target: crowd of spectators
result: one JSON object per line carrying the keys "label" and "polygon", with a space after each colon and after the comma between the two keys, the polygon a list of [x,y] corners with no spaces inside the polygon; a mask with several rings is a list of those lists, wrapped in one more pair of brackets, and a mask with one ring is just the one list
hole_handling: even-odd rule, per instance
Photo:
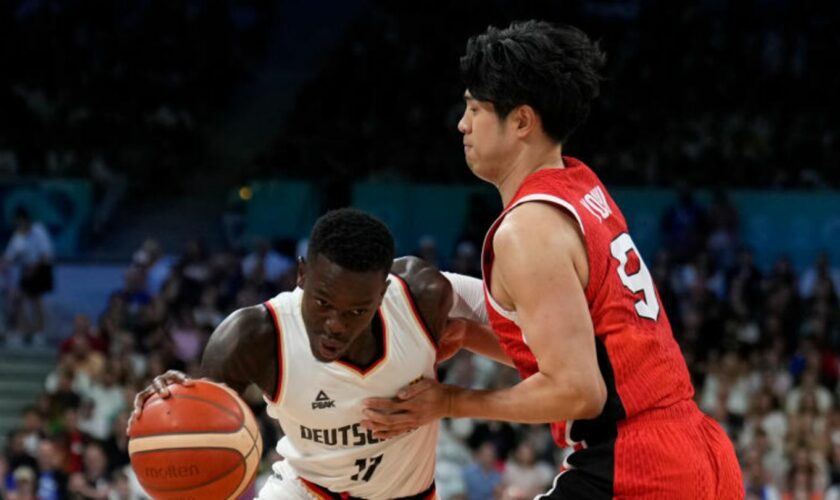
{"label": "crowd of spectators", "polygon": [[[840,20],[840,6],[783,0],[746,2],[669,2],[665,0],[468,1],[434,6],[365,0],[332,49],[309,62],[314,74],[300,89],[276,141],[265,150],[252,152],[255,162],[227,175],[279,175],[318,180],[337,197],[350,181],[371,177],[446,182],[472,179],[461,158],[456,123],[462,107],[458,62],[467,38],[491,25],[504,26],[512,20],[534,17],[578,25],[600,40],[609,57],[602,95],[595,103],[590,122],[574,135],[567,152],[586,158],[612,183],[667,186],[677,180],[706,185],[794,187],[816,188],[840,184],[835,166],[840,159],[838,102],[831,90],[840,84],[831,64],[840,44],[834,28]],[[28,49],[0,53],[0,108],[0,172],[15,174],[82,175],[94,178],[100,191],[121,192],[128,176],[135,188],[162,191],[179,188],[212,165],[210,147],[200,135],[265,62],[270,46],[280,40],[277,21],[288,6],[266,1],[157,0],[94,7],[65,0],[9,2],[0,7],[0,37]]]}
{"label": "crowd of spectators", "polygon": [[[722,192],[710,206],[701,205],[687,191],[666,211],[662,221],[663,245],[649,265],[694,380],[698,405],[722,424],[736,444],[749,498],[840,498],[840,370],[837,353],[840,349],[840,270],[823,255],[798,273],[785,258],[766,273],[756,267],[739,235],[739,216]],[[113,292],[98,319],[77,315],[70,334],[58,347],[56,369],[45,379],[44,392],[22,414],[20,427],[8,435],[8,446],[0,461],[1,487],[11,499],[25,499],[31,490],[45,500],[64,498],[142,499],[128,463],[124,430],[135,392],[148,384],[153,376],[173,367],[195,376],[206,338],[231,310],[260,302],[294,286],[295,261],[262,241],[247,256],[228,251],[209,253],[199,241],[189,241],[179,257],[166,255],[155,240],[147,240],[133,255],[122,285]],[[437,485],[442,499],[525,499],[546,488],[568,452],[555,448],[547,427],[467,420],[444,420],[438,447]],[[517,382],[515,371],[463,351],[441,367],[440,377],[449,383],[482,387],[505,387]],[[472,244],[464,240],[451,258],[440,254],[428,237],[418,244],[418,253],[448,269],[476,274],[478,257]],[[265,445],[262,479],[277,456],[272,446],[282,431],[265,415],[259,393],[248,394],[260,421]]]}
{"label": "crowd of spectators", "polygon": [[330,189],[365,176],[439,182],[463,181],[473,178],[463,164],[456,124],[463,109],[458,63],[468,37],[483,31],[487,25],[506,26],[511,20],[535,17],[577,25],[599,40],[608,57],[604,86],[588,123],[572,136],[566,151],[586,159],[609,182],[642,185],[671,185],[677,180],[703,185],[816,188],[840,184],[836,166],[840,158],[836,97],[831,89],[840,83],[830,61],[840,46],[835,27],[840,18],[839,4],[819,5],[787,0],[768,2],[672,2],[660,0],[515,2],[502,0],[457,2],[444,8],[373,0],[366,14],[353,21],[341,41],[326,58],[318,75],[303,86],[282,134],[261,163],[264,176],[284,172],[302,176],[317,168]]}
{"label": "crowd of spectators", "polygon": [[0,39],[4,45],[26,49],[0,51],[0,109],[0,175],[78,176],[91,178],[102,190],[120,190],[126,175],[138,189],[166,191],[201,168],[200,130],[223,109],[235,89],[255,68],[264,52],[274,2],[252,1],[161,0],[91,4],[61,0],[4,2],[0,8]]}
{"label": "crowd of spectators", "polygon": [[[462,109],[457,63],[467,37],[487,27],[534,16],[576,24],[601,39],[609,58],[604,94],[596,103],[589,123],[574,135],[567,151],[586,159],[609,183],[654,185],[691,184],[785,188],[839,186],[840,138],[834,89],[840,84],[831,64],[840,44],[835,27],[840,19],[840,4],[822,5],[819,14],[794,0],[688,3],[659,0],[532,2],[466,0],[437,11],[424,4],[371,0],[299,95],[281,137],[259,160],[255,173],[313,176],[335,200],[352,181],[368,177],[447,182],[471,179],[459,153],[456,123]],[[197,126],[227,98],[235,81],[252,67],[265,42],[265,14],[272,2],[148,1],[93,8],[77,2],[31,0],[0,6],[0,35],[32,50],[2,52],[0,63],[0,174],[88,175],[113,196],[123,190],[127,174],[133,179],[175,178],[191,169]],[[735,443],[749,498],[840,498],[840,264],[823,255],[801,270],[782,257],[771,269],[759,269],[740,234],[738,213],[722,192],[706,207],[685,192],[662,218],[662,249],[646,257],[675,334],[686,356],[700,407],[719,421]],[[175,257],[149,239],[132,255],[122,283],[110,296],[98,318],[76,315],[71,332],[57,349],[56,367],[8,440],[0,461],[0,495],[16,500],[73,498],[142,499],[128,461],[125,428],[135,392],[170,367],[195,375],[206,339],[227,313],[254,304],[294,286],[294,254],[259,242],[250,254],[210,250],[193,240]],[[442,499],[531,498],[551,481],[566,453],[553,445],[547,427],[467,420],[444,420],[438,447],[438,488]],[[517,380],[516,372],[463,352],[440,369],[444,381],[478,387],[507,387]],[[479,268],[477,247],[485,220],[466,229],[453,257],[440,253],[429,238],[419,242],[417,253],[445,268],[476,275]],[[258,393],[248,397],[260,418],[265,447],[262,478],[276,455],[272,446],[281,431],[264,413]]]}

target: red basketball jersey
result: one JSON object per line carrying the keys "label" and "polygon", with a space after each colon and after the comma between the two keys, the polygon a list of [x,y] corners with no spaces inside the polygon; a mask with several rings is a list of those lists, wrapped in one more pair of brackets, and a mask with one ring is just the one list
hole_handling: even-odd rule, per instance
{"label": "red basketball jersey", "polygon": [[683,356],[673,337],[670,325],[649,272],[630,237],[624,217],[594,172],[581,162],[564,156],[565,168],[540,170],[527,177],[512,200],[491,227],[485,239],[482,259],[487,307],[493,328],[524,379],[539,371],[537,361],[527,345],[514,312],[505,310],[496,303],[490,293],[492,274],[494,235],[504,217],[522,203],[541,202],[550,204],[572,216],[580,226],[588,255],[589,281],[585,293],[595,332],[599,367],[607,385],[608,397],[602,414],[593,419],[552,423],[554,440],[561,446],[591,443],[615,437],[619,421],[656,408],[666,408],[680,402],[692,399],[694,392]]}

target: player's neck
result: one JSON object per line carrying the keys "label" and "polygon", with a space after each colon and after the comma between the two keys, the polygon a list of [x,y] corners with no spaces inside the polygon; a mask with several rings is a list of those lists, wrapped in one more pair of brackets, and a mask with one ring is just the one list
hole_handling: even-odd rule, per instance
{"label": "player's neck", "polygon": [[503,206],[507,206],[528,176],[537,171],[552,168],[565,168],[562,157],[562,148],[558,145],[552,145],[539,148],[534,147],[522,149],[505,168],[503,176],[495,183],[502,198]]}
{"label": "player's neck", "polygon": [[[355,365],[364,367],[373,362],[381,353],[381,349],[378,340],[378,335],[372,324],[367,331],[360,335],[346,353],[344,358]],[[374,317],[374,322],[378,321],[378,317]]]}

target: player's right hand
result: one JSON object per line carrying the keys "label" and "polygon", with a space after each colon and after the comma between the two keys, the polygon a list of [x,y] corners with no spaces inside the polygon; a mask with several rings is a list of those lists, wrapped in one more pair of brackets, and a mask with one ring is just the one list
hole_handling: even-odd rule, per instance
{"label": "player's right hand", "polygon": [[167,386],[174,384],[179,384],[192,387],[193,383],[189,376],[182,372],[175,370],[169,370],[163,374],[156,376],[148,387],[137,393],[134,399],[134,409],[128,421],[126,432],[127,434],[132,422],[135,418],[139,419],[141,415],[144,402],[157,393],[163,399],[170,397],[171,393]]}

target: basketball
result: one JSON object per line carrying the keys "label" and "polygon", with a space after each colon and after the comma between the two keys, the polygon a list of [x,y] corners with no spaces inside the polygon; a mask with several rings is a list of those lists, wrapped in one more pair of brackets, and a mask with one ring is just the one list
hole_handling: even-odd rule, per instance
{"label": "basketball", "polygon": [[235,499],[246,490],[255,477],[262,452],[262,442],[256,421],[250,409],[232,389],[206,380],[194,380],[192,386],[170,385],[171,397],[163,398],[156,394],[147,400],[139,417],[130,423],[128,449],[132,467],[145,491],[155,499]]}

